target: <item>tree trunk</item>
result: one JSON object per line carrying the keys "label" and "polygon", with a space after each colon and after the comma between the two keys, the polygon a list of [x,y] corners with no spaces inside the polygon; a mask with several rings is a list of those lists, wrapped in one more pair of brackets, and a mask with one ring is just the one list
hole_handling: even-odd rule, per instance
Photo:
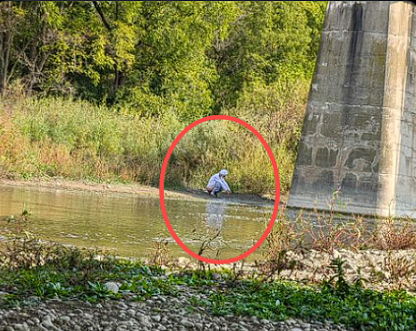
{"label": "tree trunk", "polygon": [[[119,69],[119,63],[116,54],[113,54],[114,60],[115,62],[114,67],[114,71],[113,90],[115,94],[120,86],[124,84],[126,78],[124,73]],[[110,34],[110,39],[113,39],[113,28],[110,24],[100,6],[98,2],[99,1],[92,1],[95,8],[100,17],[103,24]],[[118,19],[119,9],[119,4],[120,3],[116,2],[116,19]]]}
{"label": "tree trunk", "polygon": [[11,18],[12,4],[10,0],[2,5],[6,7],[5,12],[3,30],[0,34],[1,35],[0,40],[0,48],[1,46],[0,53],[1,60],[0,71],[0,93],[2,97],[7,89],[8,73],[10,58],[10,54],[12,43],[13,38],[11,28],[11,21],[10,23]]}

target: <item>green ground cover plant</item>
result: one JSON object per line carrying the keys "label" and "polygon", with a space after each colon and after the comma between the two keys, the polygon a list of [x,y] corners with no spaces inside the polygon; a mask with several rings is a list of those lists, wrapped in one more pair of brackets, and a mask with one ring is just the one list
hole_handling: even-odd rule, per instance
{"label": "green ground cover plant", "polygon": [[[199,305],[208,308],[211,313],[217,315],[225,315],[229,314],[254,316],[274,320],[283,320],[293,317],[309,320],[328,320],[361,330],[413,330],[416,324],[415,318],[416,298],[403,291],[376,291],[363,288],[359,282],[351,284],[344,280],[339,269],[337,276],[323,283],[310,286],[293,282],[281,281],[264,282],[252,279],[233,280],[232,273],[213,270],[203,272],[193,271],[166,274],[160,267],[150,266],[140,263],[87,255],[76,249],[66,249],[63,253],[62,248],[56,246],[49,253],[57,254],[59,259],[52,259],[38,266],[13,266],[1,265],[0,288],[2,292],[2,306],[33,304],[41,300],[59,298],[63,300],[77,299],[95,302],[102,300],[119,300],[131,294],[137,300],[144,300],[159,295],[180,296],[185,287],[204,296],[194,300],[192,305]],[[121,282],[120,291],[116,293],[110,292],[104,284],[109,281]]]}

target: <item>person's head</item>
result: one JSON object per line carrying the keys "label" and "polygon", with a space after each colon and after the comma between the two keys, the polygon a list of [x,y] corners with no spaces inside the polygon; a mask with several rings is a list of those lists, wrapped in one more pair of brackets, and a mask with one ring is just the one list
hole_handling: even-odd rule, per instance
{"label": "person's head", "polygon": [[225,177],[228,175],[228,171],[225,169],[223,169],[219,172],[220,176]]}

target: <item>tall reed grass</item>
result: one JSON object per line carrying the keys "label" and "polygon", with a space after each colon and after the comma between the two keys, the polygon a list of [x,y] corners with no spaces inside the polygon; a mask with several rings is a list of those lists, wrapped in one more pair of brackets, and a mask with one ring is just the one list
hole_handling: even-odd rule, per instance
{"label": "tall reed grass", "polygon": [[[127,112],[90,104],[84,101],[49,97],[41,98],[15,96],[0,103],[0,176],[19,179],[57,177],[75,180],[88,180],[100,182],[136,182],[147,185],[157,185],[164,156],[175,137],[188,123],[181,122],[169,111],[158,117],[133,115],[131,109]],[[273,170],[267,153],[255,136],[241,125],[227,121],[204,122],[190,131],[179,143],[170,160],[166,180],[166,186],[188,186],[198,188],[204,187],[210,175],[226,167],[231,174],[229,180],[234,192],[271,193],[274,189]],[[287,191],[290,185],[299,134],[299,128],[306,98],[306,87],[299,86],[292,90],[292,95],[283,96],[275,91],[281,87],[259,86],[241,97],[241,101],[236,108],[227,110],[222,113],[238,117],[253,125],[263,136],[271,147],[278,162],[282,192]]]}

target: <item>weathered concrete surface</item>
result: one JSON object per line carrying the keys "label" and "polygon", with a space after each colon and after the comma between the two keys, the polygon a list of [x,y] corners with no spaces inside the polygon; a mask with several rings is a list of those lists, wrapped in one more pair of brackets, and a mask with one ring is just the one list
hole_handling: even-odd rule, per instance
{"label": "weathered concrete surface", "polygon": [[310,93],[293,181],[288,205],[294,207],[328,209],[333,193],[338,187],[341,191],[335,209],[348,212],[400,216],[407,215],[416,217],[416,83],[416,22],[415,7],[411,2],[393,1],[329,1],[315,74]]}

